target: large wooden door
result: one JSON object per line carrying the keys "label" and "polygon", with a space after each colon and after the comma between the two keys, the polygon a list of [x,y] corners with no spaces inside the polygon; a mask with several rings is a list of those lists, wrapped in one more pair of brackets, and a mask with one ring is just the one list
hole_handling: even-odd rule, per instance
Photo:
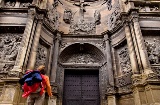
{"label": "large wooden door", "polygon": [[64,90],[63,105],[98,105],[100,104],[99,97],[99,74],[98,70],[81,70],[83,71],[75,70],[67,70],[65,71],[64,86]]}

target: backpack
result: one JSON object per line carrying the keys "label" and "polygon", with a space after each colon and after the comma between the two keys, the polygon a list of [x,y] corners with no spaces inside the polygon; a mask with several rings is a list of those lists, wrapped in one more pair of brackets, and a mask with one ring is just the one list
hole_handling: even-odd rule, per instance
{"label": "backpack", "polygon": [[29,96],[31,93],[36,93],[40,92],[40,94],[42,94],[44,90],[44,88],[42,82],[42,77],[39,71],[37,70],[32,71],[34,70],[29,70],[31,71],[27,71],[24,75],[19,81],[19,82],[21,85],[23,92],[22,97],[26,97],[25,98]]}
{"label": "backpack", "polygon": [[29,70],[31,71],[27,71],[23,77],[19,80],[19,83],[22,85],[24,85],[24,83],[27,83],[28,86],[32,86],[33,84],[38,82],[42,82],[42,78],[40,72],[38,70],[32,71],[34,70]]}

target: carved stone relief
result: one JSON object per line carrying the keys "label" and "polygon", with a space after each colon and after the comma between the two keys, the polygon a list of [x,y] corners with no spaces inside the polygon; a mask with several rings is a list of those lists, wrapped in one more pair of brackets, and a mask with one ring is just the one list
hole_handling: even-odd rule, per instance
{"label": "carved stone relief", "polygon": [[4,7],[10,8],[15,7],[16,2],[11,0],[6,2],[5,3]]}
{"label": "carved stone relief", "polygon": [[65,23],[70,24],[72,17],[72,13],[71,9],[65,9],[63,17],[63,19]]}
{"label": "carved stone relief", "polygon": [[77,53],[79,54],[75,54],[69,58],[67,62],[70,63],[75,63],[73,64],[78,63],[85,64],[94,63],[98,63],[99,61],[95,59],[94,55],[95,56],[96,55],[84,53]]}
{"label": "carved stone relief", "polygon": [[132,73],[128,73],[128,74],[118,77],[115,78],[116,86],[117,88],[118,86],[118,93],[123,93],[126,92],[124,93],[131,92],[132,89],[131,88],[132,80],[131,79]]}
{"label": "carved stone relief", "polygon": [[118,24],[122,21],[119,20],[120,16],[120,11],[121,13],[120,9],[120,5],[118,1],[114,4],[112,13],[107,16],[108,19],[107,22],[108,29],[111,30]]}
{"label": "carved stone relief", "polygon": [[20,34],[1,34],[0,37],[0,70],[1,74],[3,72],[7,72],[11,70],[12,69],[13,69],[14,64],[18,54],[18,52],[20,48],[20,44],[22,39],[22,35]]}
{"label": "carved stone relief", "polygon": [[48,49],[43,45],[39,44],[37,53],[36,58],[35,68],[36,67],[38,67],[40,65],[46,65],[47,61],[48,53]]}
{"label": "carved stone relief", "polygon": [[29,2],[25,3],[21,3],[20,6],[20,7],[24,8],[30,6],[32,4]]}
{"label": "carved stone relief", "polygon": [[160,47],[160,42],[159,38],[155,39],[157,38],[153,39],[147,39],[149,38],[145,39],[145,44],[148,54],[149,60],[151,64],[160,64],[160,50],[159,45]]}
{"label": "carved stone relief", "polygon": [[96,33],[96,26],[95,22],[89,21],[81,20],[77,22],[72,22],[70,26],[70,31],[69,29],[70,32],[68,33],[73,34],[85,34],[92,35]]}
{"label": "carved stone relief", "polygon": [[101,16],[100,12],[96,10],[94,14],[95,21],[96,25],[99,25],[101,21]]}
{"label": "carved stone relief", "polygon": [[0,35],[0,59],[3,60],[11,61],[15,61],[17,56],[21,40],[22,40],[22,35],[17,35],[19,34],[15,35],[17,34],[9,34],[5,35]]}
{"label": "carved stone relief", "polygon": [[52,7],[52,8],[48,10],[47,16],[49,19],[51,23],[50,23],[53,29],[58,29],[59,25],[59,17],[60,19],[59,13],[58,13],[56,8],[53,6]]}
{"label": "carved stone relief", "polygon": [[124,48],[118,52],[119,60],[120,67],[122,74],[126,74],[131,72],[131,65],[128,52],[128,49],[126,47]]}
{"label": "carved stone relief", "polygon": [[158,12],[159,11],[159,7],[157,6],[151,6],[153,7],[147,6],[141,6],[141,5],[137,7],[139,10],[139,12]]}

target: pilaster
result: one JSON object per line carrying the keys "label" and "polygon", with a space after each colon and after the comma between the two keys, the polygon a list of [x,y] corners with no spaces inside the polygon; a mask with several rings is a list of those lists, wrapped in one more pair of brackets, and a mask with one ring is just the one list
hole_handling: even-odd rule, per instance
{"label": "pilaster", "polygon": [[30,54],[28,63],[28,67],[26,68],[33,69],[34,69],[34,67],[36,60],[36,56],[39,43],[40,36],[41,34],[40,35],[43,21],[43,15],[38,15],[37,20],[38,18],[38,20],[35,32],[33,42],[32,40],[32,45]]}
{"label": "pilaster", "polygon": [[114,78],[113,73],[112,64],[111,51],[109,39],[107,34],[106,36],[105,34],[104,39],[106,47],[105,49],[106,59],[108,72],[109,76],[108,74],[109,78],[108,76],[109,80],[109,84],[112,86],[114,86]]}
{"label": "pilaster", "polygon": [[142,35],[140,25],[138,19],[139,17],[137,12],[136,11],[132,11],[131,16],[132,20],[131,21],[133,22],[133,26],[136,40],[140,56],[142,65],[143,66],[143,70],[144,74],[154,73],[153,72],[151,69],[151,68],[148,57],[146,49],[144,44],[144,40]]}
{"label": "pilaster", "polygon": [[28,44],[30,40],[32,29],[34,21],[35,15],[36,13],[35,8],[30,8],[28,12],[28,18],[25,29],[22,39],[22,41],[20,47],[19,53],[18,53],[15,65],[12,71],[13,73],[13,71],[22,72],[22,69],[24,65],[23,66],[25,59],[25,57],[27,52]]}
{"label": "pilaster", "polygon": [[52,62],[53,60],[52,66],[50,79],[51,83],[55,83],[56,79],[57,67],[58,58],[59,54],[59,47],[61,39],[61,33],[59,32],[57,32],[56,35],[54,42],[54,48],[53,53],[53,57]]}
{"label": "pilaster", "polygon": [[139,74],[140,72],[138,66],[136,55],[134,48],[133,41],[131,34],[130,28],[128,23],[126,20],[125,27],[125,33],[128,47],[129,55],[132,69],[132,73],[135,74]]}

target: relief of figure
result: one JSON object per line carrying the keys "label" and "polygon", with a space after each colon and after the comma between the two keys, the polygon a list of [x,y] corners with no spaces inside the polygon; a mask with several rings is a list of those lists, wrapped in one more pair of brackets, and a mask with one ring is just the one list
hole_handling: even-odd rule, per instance
{"label": "relief of figure", "polygon": [[65,9],[63,17],[64,22],[70,24],[71,23],[72,13],[71,9]]}
{"label": "relief of figure", "polygon": [[91,6],[83,1],[85,0],[80,0],[79,4],[74,3],[73,5],[78,6],[80,9],[79,14],[81,18],[80,17],[80,21],[82,19],[83,21],[84,17],[84,12],[86,12],[85,6]]}
{"label": "relief of figure", "polygon": [[129,73],[131,70],[131,65],[129,61],[130,61],[129,58],[128,51],[127,53],[127,48],[126,48],[119,53],[120,61],[120,65],[123,73]]}
{"label": "relief of figure", "polygon": [[101,16],[100,12],[96,10],[94,14],[95,22],[97,25],[100,24]]}
{"label": "relief of figure", "polygon": [[146,41],[145,40],[145,44],[148,54],[149,60],[151,64],[158,64],[160,59],[160,55],[159,51],[160,53],[160,48],[158,47],[159,45],[158,46],[158,42],[155,38],[153,42],[154,43],[150,43]]}
{"label": "relief of figure", "polygon": [[0,58],[1,60],[14,61],[15,61],[18,53],[18,51],[20,44],[21,40],[21,36],[17,36],[13,35],[15,36],[9,35],[11,36],[7,35],[5,36],[4,37],[2,41],[1,39],[0,46],[0,51],[1,49],[0,55],[1,53]]}

